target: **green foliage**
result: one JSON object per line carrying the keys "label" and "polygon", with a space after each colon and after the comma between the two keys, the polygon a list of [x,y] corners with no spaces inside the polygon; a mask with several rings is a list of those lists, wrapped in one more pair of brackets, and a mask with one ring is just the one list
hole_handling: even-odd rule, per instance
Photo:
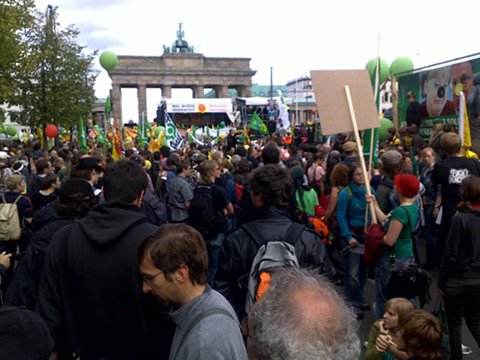
{"label": "green foliage", "polygon": [[12,119],[22,124],[35,127],[41,124],[52,124],[67,127],[77,124],[79,116],[88,116],[91,111],[91,106],[95,99],[93,87],[97,73],[93,67],[93,62],[96,52],[87,54],[84,47],[76,43],[79,32],[76,28],[72,26],[62,29],[57,21],[56,9],[48,7],[46,14],[38,12],[35,15],[35,22],[25,33],[24,41],[28,44],[28,57],[29,65],[22,71],[16,74],[18,81],[16,94],[7,99],[10,104],[20,105],[20,111],[11,113]]}
{"label": "green foliage", "polygon": [[34,0],[0,0],[0,104],[5,103],[11,96],[15,94],[17,87],[17,74],[27,68],[30,64],[28,60],[28,46],[25,40],[25,35],[26,29],[30,28],[34,22],[34,18],[32,14],[34,7]]}

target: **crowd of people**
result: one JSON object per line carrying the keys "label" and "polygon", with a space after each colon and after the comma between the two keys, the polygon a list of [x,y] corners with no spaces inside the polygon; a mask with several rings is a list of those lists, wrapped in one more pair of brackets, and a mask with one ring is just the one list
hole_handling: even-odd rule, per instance
{"label": "crowd of people", "polygon": [[[480,161],[463,157],[461,139],[450,125],[444,127],[429,141],[417,140],[415,124],[399,134],[392,128],[390,138],[379,147],[379,161],[366,173],[361,167],[356,141],[350,134],[338,134],[326,144],[311,144],[305,136],[296,136],[290,145],[277,135],[238,145],[234,132],[214,146],[188,145],[174,151],[165,146],[156,152],[126,148],[122,160],[114,161],[110,155],[96,149],[85,155],[73,144],[60,144],[45,152],[38,144],[6,144],[0,155],[0,191],[3,203],[15,204],[22,233],[13,240],[0,236],[0,358],[21,359],[78,359],[359,359],[363,352],[366,359],[442,359],[443,326],[436,317],[420,309],[419,301],[400,289],[392,293],[390,281],[393,273],[414,264],[439,272],[438,293],[444,299],[452,359],[462,359],[461,322],[463,315],[476,341],[480,345],[480,248],[478,238],[480,207]],[[385,230],[383,255],[375,267],[368,267],[364,261],[366,230],[375,219]],[[362,350],[358,328],[365,311],[374,311],[377,321],[373,324],[366,348]],[[375,301],[369,304],[363,290],[368,276],[375,278]],[[268,255],[278,263],[260,268]],[[425,241],[426,252],[419,255],[418,242]]]}

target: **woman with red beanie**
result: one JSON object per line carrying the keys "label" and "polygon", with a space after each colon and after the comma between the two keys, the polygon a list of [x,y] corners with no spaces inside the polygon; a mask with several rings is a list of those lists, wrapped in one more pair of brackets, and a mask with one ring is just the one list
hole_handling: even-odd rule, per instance
{"label": "woman with red beanie", "polygon": [[375,201],[375,197],[367,197],[368,203],[373,201],[378,222],[383,224],[387,232],[383,240],[384,248],[384,253],[375,270],[376,295],[375,306],[376,313],[379,318],[383,315],[385,302],[391,297],[387,289],[387,286],[393,271],[404,268],[409,264],[415,262],[414,257],[414,251],[413,232],[418,220],[418,209],[415,201],[415,197],[419,190],[420,184],[416,176],[399,174],[395,176],[394,180],[395,188],[395,194],[401,203],[386,216]]}

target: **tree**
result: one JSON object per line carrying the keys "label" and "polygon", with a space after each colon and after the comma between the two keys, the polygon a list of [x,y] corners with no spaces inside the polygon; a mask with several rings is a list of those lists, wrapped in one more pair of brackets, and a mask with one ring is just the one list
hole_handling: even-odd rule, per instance
{"label": "tree", "polygon": [[18,88],[17,78],[17,74],[25,70],[29,66],[28,57],[28,45],[25,41],[25,33],[33,24],[35,19],[33,15],[34,5],[34,0],[0,0],[0,92],[0,104],[6,103],[14,95]]}
{"label": "tree", "polygon": [[91,112],[91,107],[95,99],[93,86],[98,72],[93,69],[93,62],[96,52],[87,53],[84,47],[76,43],[79,32],[73,25],[61,30],[57,20],[56,8],[49,6],[45,15],[37,13],[35,25],[25,34],[29,45],[29,58],[35,66],[30,66],[28,70],[19,75],[19,82],[18,91],[12,99],[12,103],[20,105],[21,111],[11,114],[12,118],[19,123],[33,127],[41,125],[52,124],[67,127],[77,124],[80,116],[88,117]]}

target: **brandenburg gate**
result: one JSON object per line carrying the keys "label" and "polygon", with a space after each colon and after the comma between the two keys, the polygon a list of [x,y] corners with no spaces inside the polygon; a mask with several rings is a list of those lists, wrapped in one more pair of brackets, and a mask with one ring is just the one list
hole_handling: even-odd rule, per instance
{"label": "brandenburg gate", "polygon": [[122,88],[137,88],[139,120],[143,113],[147,114],[147,103],[146,88],[161,88],[162,98],[172,98],[172,88],[192,88],[194,98],[203,98],[205,88],[213,89],[217,98],[228,98],[228,88],[236,89],[238,96],[243,97],[251,96],[252,77],[256,72],[250,68],[250,58],[208,58],[199,53],[194,53],[193,50],[183,38],[184,33],[181,22],[177,31],[177,38],[171,47],[163,46],[164,53],[161,57],[127,56],[118,56],[118,65],[108,73],[112,81],[112,89],[110,93],[112,108],[112,116],[121,121],[122,108]]}

